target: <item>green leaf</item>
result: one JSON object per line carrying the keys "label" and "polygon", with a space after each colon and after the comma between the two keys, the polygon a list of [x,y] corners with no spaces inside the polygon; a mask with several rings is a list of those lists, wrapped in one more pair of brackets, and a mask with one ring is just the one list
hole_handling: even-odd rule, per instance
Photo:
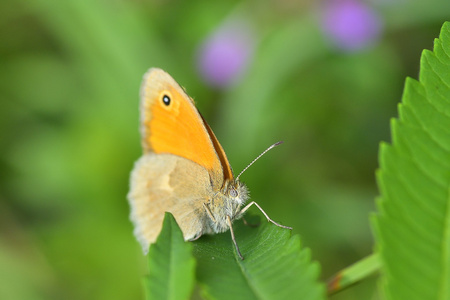
{"label": "green leaf", "polygon": [[182,233],[171,213],[166,213],[164,219],[162,231],[158,237],[156,243],[151,245],[149,249],[148,258],[149,274],[145,279],[146,299],[155,299],[159,300],[166,299],[189,299],[193,289],[195,274],[195,261],[192,255],[192,244],[184,241]]}
{"label": "green leaf", "polygon": [[197,279],[200,284],[204,296],[209,299],[325,299],[325,287],[318,282],[319,270],[318,264],[311,262],[309,249],[301,249],[299,235],[291,236],[291,231],[268,223],[264,221],[260,226],[256,227],[245,226],[242,221],[236,221],[233,226],[238,244],[245,259],[241,260],[237,254],[231,239],[230,232],[203,237],[194,243],[194,254],[197,259]]}
{"label": "green leaf", "polygon": [[380,169],[377,174],[381,196],[378,202],[379,213],[373,220],[378,249],[382,263],[383,279],[383,288],[386,299],[450,299],[450,198],[449,194],[450,170],[450,23],[445,23],[441,32],[440,39],[435,41],[434,52],[424,51],[421,58],[421,69],[419,81],[407,78],[402,103],[399,107],[399,119],[392,120],[392,145],[383,143],[380,148]]}

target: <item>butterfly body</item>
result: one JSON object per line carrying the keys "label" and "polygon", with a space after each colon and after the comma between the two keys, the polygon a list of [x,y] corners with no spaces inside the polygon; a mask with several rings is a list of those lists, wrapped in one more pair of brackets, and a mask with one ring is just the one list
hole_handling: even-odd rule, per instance
{"label": "butterfly body", "polygon": [[208,223],[206,227],[205,233],[219,233],[227,231],[229,228],[226,217],[229,216],[232,221],[242,216],[239,214],[241,207],[245,204],[249,197],[247,187],[239,181],[235,181],[231,182],[227,181],[222,189],[213,196],[207,204],[205,204],[205,208],[208,218]]}

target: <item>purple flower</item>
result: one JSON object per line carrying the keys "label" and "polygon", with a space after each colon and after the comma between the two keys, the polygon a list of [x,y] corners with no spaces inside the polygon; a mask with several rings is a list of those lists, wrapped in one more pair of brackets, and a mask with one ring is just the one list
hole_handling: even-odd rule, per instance
{"label": "purple flower", "polygon": [[375,41],[379,36],[382,27],[380,19],[374,10],[366,4],[357,0],[329,0],[325,4],[322,23],[324,31],[335,44],[337,47],[347,51],[355,51],[366,47]]}
{"label": "purple flower", "polygon": [[248,24],[241,21],[234,21],[225,23],[203,42],[199,52],[198,65],[200,74],[205,81],[212,86],[222,88],[230,85],[241,75],[248,65],[253,53],[254,43],[254,37]]}

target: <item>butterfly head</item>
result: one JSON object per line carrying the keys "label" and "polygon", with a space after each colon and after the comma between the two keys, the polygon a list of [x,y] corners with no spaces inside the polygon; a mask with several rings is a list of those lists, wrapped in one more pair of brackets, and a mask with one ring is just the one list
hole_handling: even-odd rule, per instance
{"label": "butterfly head", "polygon": [[231,202],[237,204],[239,207],[246,203],[246,202],[249,198],[249,192],[245,184],[242,182],[238,180],[232,179],[234,180],[228,181],[226,182],[223,189],[222,190],[222,194]]}

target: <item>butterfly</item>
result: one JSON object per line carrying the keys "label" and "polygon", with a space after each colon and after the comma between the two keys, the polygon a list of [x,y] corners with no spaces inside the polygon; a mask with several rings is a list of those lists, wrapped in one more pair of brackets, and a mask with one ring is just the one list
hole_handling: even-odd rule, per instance
{"label": "butterfly", "polygon": [[[130,178],[130,189],[128,197],[131,208],[131,219],[135,227],[134,233],[146,253],[150,244],[155,241],[161,229],[165,211],[172,213],[181,229],[185,240],[190,241],[195,240],[204,234],[220,233],[229,230],[237,253],[242,260],[243,258],[236,241],[232,225],[233,221],[239,219],[253,205],[257,206],[270,222],[280,227],[293,229],[274,222],[255,201],[245,205],[249,197],[248,189],[239,179],[240,175],[235,178],[225,152],[208,124],[196,108],[194,102],[180,85],[166,72],[157,68],[151,68],[144,76],[140,92],[140,129],[143,154],[136,162]],[[280,143],[276,143],[267,149],[243,170],[244,171],[261,156]]]}

